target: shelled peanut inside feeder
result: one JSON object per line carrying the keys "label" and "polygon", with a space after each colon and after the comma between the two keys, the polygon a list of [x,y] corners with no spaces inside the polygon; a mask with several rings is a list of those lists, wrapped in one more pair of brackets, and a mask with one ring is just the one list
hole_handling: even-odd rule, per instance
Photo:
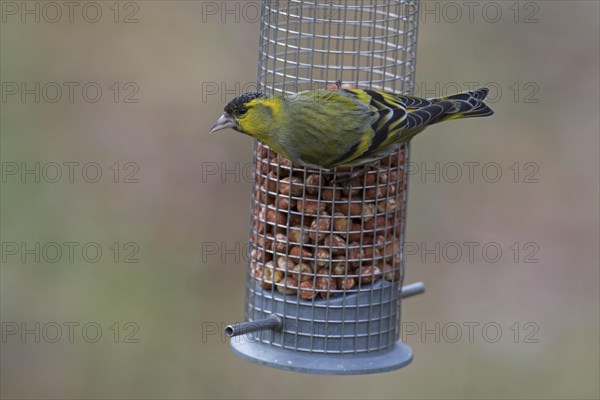
{"label": "shelled peanut inside feeder", "polygon": [[333,172],[305,169],[276,154],[266,146],[259,143],[256,150],[255,181],[254,187],[250,260],[250,273],[262,290],[276,290],[289,296],[297,296],[305,300],[318,300],[361,290],[378,280],[399,281],[402,274],[400,235],[403,231],[402,205],[405,186],[404,171],[404,149],[402,148],[371,166],[365,174],[342,186],[332,182],[351,172],[351,168],[339,168]]}

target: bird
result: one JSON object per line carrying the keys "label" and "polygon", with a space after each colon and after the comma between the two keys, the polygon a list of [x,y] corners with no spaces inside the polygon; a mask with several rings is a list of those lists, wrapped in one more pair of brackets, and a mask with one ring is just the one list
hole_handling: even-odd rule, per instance
{"label": "bird", "polygon": [[475,90],[437,98],[427,99],[375,89],[347,88],[338,81],[336,87],[316,90],[310,90],[283,96],[274,96],[261,92],[249,92],[239,95],[227,104],[222,115],[210,129],[210,133],[229,128],[257,139],[271,148],[278,154],[301,166],[329,171],[337,167],[350,167],[367,166],[396,150],[401,144],[407,142],[430,125],[455,119],[492,116],[494,112],[484,102],[489,90],[484,87]]}

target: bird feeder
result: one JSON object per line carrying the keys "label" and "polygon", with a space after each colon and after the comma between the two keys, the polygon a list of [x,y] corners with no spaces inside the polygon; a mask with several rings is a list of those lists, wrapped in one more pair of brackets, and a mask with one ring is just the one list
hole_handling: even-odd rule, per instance
{"label": "bird feeder", "polygon": [[[412,352],[409,346],[400,341],[401,299],[424,291],[422,283],[404,286],[404,265],[403,246],[405,239],[409,144],[404,144],[377,163],[370,165],[367,172],[344,185],[336,184],[353,173],[351,168],[339,168],[333,171],[316,170],[293,164],[257,140],[254,155],[254,183],[251,200],[250,241],[248,260],[244,322],[227,326],[226,332],[231,338],[231,349],[242,358],[268,366],[301,372],[324,374],[361,374],[382,372],[400,368],[411,362]],[[334,85],[381,89],[397,93],[412,94],[414,86],[418,12],[417,0],[385,1],[280,1],[265,0],[262,4],[259,57],[258,82],[261,91],[284,96],[305,90],[330,88]]]}

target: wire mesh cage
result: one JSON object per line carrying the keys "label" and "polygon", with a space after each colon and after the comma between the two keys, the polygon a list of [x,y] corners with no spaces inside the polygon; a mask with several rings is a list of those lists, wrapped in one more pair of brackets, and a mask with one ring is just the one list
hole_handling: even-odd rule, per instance
{"label": "wire mesh cage", "polygon": [[[334,182],[352,172],[352,168],[338,168],[331,172],[299,166],[276,154],[264,144],[257,141],[254,156],[255,165],[250,224],[250,240],[244,322],[226,327],[233,350],[242,357],[262,364],[304,372],[339,374],[368,373],[392,370],[408,364],[412,358],[411,348],[400,341],[401,298],[423,291],[422,285],[403,287],[404,275],[403,246],[406,220],[408,144],[402,145],[394,152],[368,167],[367,172],[343,187]],[[385,1],[266,1],[262,4],[258,78],[259,88],[265,92],[283,96],[310,89],[324,89],[336,84],[361,88],[377,88],[399,93],[412,94],[414,85],[418,11],[417,0]]]}

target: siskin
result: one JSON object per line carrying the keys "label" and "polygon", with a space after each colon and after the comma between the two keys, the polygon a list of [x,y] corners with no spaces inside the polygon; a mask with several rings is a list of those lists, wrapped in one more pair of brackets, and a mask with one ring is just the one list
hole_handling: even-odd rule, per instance
{"label": "siskin", "polygon": [[290,96],[276,97],[258,92],[250,92],[240,95],[225,106],[224,113],[211,128],[210,133],[230,128],[260,140],[279,154],[302,166],[328,170],[340,166],[349,167],[369,164],[394,151],[401,143],[406,142],[432,124],[453,119],[490,116],[494,113],[483,101],[489,92],[487,88],[434,99],[427,99],[375,90],[345,89],[338,84],[338,89],[305,91]]}

